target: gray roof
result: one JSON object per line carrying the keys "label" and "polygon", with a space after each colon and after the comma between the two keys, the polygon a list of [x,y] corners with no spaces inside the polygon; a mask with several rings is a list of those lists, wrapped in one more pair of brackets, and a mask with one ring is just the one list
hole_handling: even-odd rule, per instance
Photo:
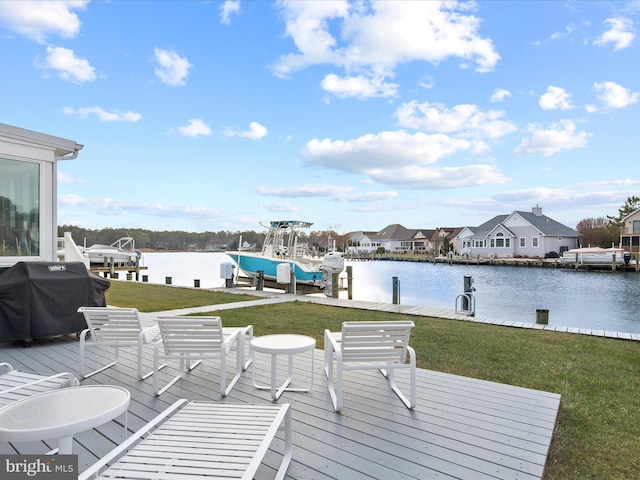
{"label": "gray roof", "polygon": [[494,217],[488,221],[476,227],[468,227],[476,237],[482,237],[486,236],[497,226],[503,224],[506,219],[515,213],[519,215],[528,222],[535,228],[540,231],[542,235],[549,236],[574,237],[579,237],[579,233],[575,230],[560,223],[543,214],[537,215],[531,212],[523,211],[516,211],[511,214],[499,215]]}
{"label": "gray roof", "polygon": [[566,226],[544,215],[536,215],[532,212],[520,211],[516,212],[533,226],[539,230],[543,235],[569,237],[579,237],[579,232],[572,228]]}
{"label": "gray roof", "polygon": [[405,240],[412,237],[417,230],[415,229],[408,229],[403,226],[399,224],[393,224],[389,225],[379,232],[377,233],[376,238],[380,240],[394,240],[398,241]]}
{"label": "gray roof", "polygon": [[472,231],[475,236],[487,236],[497,225],[502,224],[509,215],[499,215],[495,217],[477,227],[467,227]]}

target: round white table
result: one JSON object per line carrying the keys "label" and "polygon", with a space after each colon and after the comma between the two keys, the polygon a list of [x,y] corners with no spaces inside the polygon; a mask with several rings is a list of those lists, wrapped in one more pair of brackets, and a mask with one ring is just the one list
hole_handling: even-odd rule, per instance
{"label": "round white table", "polygon": [[58,454],[72,454],[73,435],[105,423],[128,411],[130,392],[122,387],[97,385],[63,388],[39,394],[16,401],[0,409],[0,440],[10,442],[21,442],[59,438]]}
{"label": "round white table", "polygon": [[[314,379],[313,371],[314,369],[314,351],[316,343],[314,338],[302,335],[290,334],[276,334],[272,335],[266,335],[253,338],[250,343],[252,351],[271,355],[271,382],[270,386],[261,385],[256,383],[255,376],[255,368],[256,362],[254,358],[252,374],[253,384],[257,389],[271,390],[271,396],[274,401],[278,399],[284,391],[308,392],[312,388]],[[293,355],[311,351],[310,385],[303,388],[291,388],[289,386],[293,379]],[[288,364],[288,372],[287,377],[282,385],[278,388],[277,377],[277,355],[285,354],[289,355]]]}

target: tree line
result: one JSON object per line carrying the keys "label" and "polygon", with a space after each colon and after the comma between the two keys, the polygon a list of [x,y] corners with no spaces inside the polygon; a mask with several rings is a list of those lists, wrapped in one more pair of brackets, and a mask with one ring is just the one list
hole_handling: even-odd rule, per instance
{"label": "tree line", "polygon": [[[63,225],[58,227],[58,236],[62,237],[65,232],[70,232],[76,244],[89,246],[96,244],[110,245],[122,237],[133,237],[136,249],[217,251],[230,250],[237,250],[241,236],[243,244],[255,245],[259,250],[262,246],[266,232],[246,231],[193,232],[179,231],[155,231],[143,229],[120,228],[88,229],[70,225]],[[325,231],[297,232],[301,242],[306,242],[311,249],[320,252],[326,251],[329,240],[337,240],[339,245],[345,235],[338,235],[334,230]]]}
{"label": "tree line", "polygon": [[[143,229],[109,228],[93,230],[70,225],[58,226],[58,236],[62,237],[65,232],[70,232],[75,242],[80,245],[104,244],[109,245],[122,237],[133,237],[137,249],[169,250],[202,250],[206,251],[237,250],[241,236],[242,241],[261,248],[266,232],[246,231],[193,232],[179,231],[155,231]],[[620,207],[617,216],[611,216],[582,219],[575,228],[580,234],[580,241],[582,245],[609,247],[620,242],[620,228],[625,217],[640,208],[640,197],[632,196]],[[306,242],[310,248],[318,252],[326,252],[329,242],[335,242],[335,246],[338,251],[344,251],[347,244],[347,236],[332,230],[323,231],[299,232],[300,242]]]}

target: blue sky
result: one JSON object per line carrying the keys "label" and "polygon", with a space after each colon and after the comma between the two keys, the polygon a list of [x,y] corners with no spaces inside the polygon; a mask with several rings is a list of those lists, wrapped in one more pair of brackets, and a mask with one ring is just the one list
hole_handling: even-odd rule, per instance
{"label": "blue sky", "polygon": [[76,160],[58,163],[58,223],[94,228],[115,227],[196,231],[260,229],[258,221],[298,219],[314,222],[314,229],[377,230],[396,222],[410,228],[477,226],[495,215],[540,206],[545,214],[573,228],[583,218],[616,215],[620,206],[640,189],[640,46],[640,2],[526,1],[356,1],[73,1],[0,1],[0,59],[4,67],[0,80],[0,122],[73,140],[85,146]]}

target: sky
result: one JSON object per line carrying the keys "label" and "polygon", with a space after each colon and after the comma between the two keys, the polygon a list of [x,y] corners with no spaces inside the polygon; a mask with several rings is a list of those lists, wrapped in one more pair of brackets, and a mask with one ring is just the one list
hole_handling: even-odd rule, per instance
{"label": "sky", "polygon": [[480,225],[496,215],[542,207],[544,214],[574,229],[580,219],[615,216],[628,197],[639,194],[640,186],[640,1],[188,1],[0,1],[0,123],[70,139],[84,146],[76,160],[58,162],[58,224],[97,229],[109,227],[200,232],[262,230],[259,223],[274,220],[313,221],[313,230],[377,231],[392,223],[418,229]]}

